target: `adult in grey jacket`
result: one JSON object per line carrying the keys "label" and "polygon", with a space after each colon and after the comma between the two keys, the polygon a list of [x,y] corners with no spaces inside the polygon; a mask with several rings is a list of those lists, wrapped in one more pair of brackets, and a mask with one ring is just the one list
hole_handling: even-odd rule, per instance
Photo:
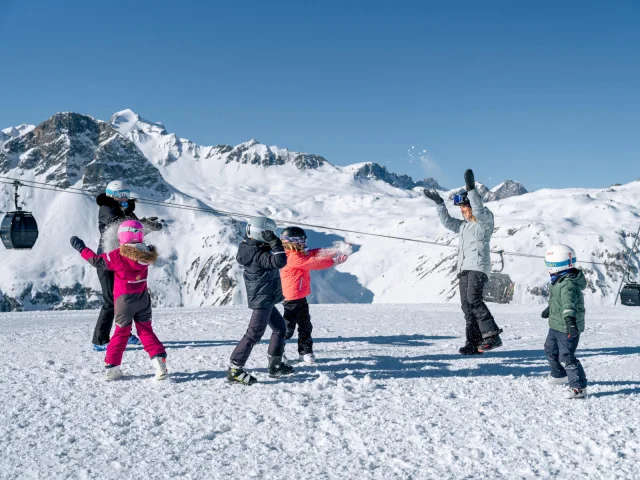
{"label": "adult in grey jacket", "polygon": [[425,196],[435,202],[440,221],[448,229],[459,234],[457,269],[459,282],[461,305],[466,321],[466,343],[459,351],[464,355],[478,354],[501,346],[502,342],[499,335],[502,331],[497,325],[483,298],[483,290],[491,271],[490,248],[490,240],[494,227],[493,213],[484,205],[480,196],[475,187],[474,173],[469,169],[465,173],[466,192],[454,196],[454,205],[460,206],[464,220],[452,218],[449,214],[443,200],[435,190],[424,190]]}

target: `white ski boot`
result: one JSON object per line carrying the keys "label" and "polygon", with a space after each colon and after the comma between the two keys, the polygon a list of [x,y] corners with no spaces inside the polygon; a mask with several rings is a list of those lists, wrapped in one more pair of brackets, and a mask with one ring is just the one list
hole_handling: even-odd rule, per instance
{"label": "white ski boot", "polygon": [[228,369],[227,374],[227,380],[232,383],[237,383],[250,386],[257,383],[257,378],[249,373],[245,371],[243,367],[231,362]]}
{"label": "white ski boot", "polygon": [[310,353],[306,354],[301,354],[298,359],[299,362],[301,362],[309,364],[315,364],[316,362],[316,358],[314,353]]}
{"label": "white ski boot", "polygon": [[569,390],[566,397],[568,399],[576,399],[583,398],[587,397],[587,388],[585,387],[581,389],[579,388],[569,388]]}
{"label": "white ski boot", "polygon": [[549,373],[546,377],[546,379],[547,383],[553,385],[560,385],[565,384],[569,381],[567,376],[558,378],[554,377],[550,374]]}
{"label": "white ski boot", "polygon": [[123,372],[121,370],[120,366],[107,365],[106,368],[106,378],[105,376],[106,381],[113,381],[118,379],[122,377],[123,376]]}
{"label": "white ski boot", "polygon": [[154,380],[161,381],[167,379],[169,375],[167,370],[166,363],[166,358],[157,356],[152,359],[152,363],[155,369],[155,375]]}

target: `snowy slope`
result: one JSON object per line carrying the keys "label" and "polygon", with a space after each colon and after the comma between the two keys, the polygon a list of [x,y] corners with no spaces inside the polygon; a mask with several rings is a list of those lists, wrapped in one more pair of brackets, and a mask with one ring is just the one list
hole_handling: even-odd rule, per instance
{"label": "snowy slope", "polygon": [[[210,156],[183,154],[177,162],[163,162],[164,154],[152,158],[168,182],[217,209],[254,214],[267,214],[288,222],[300,222],[404,237],[457,242],[439,223],[432,204],[422,198],[420,192],[397,189],[383,182],[354,177],[353,173],[362,168],[362,164],[340,168],[325,164],[313,169],[299,170],[291,162],[258,169],[254,165],[229,163],[223,152]],[[640,209],[627,200],[640,194],[640,182],[609,189],[543,190],[525,195],[522,184],[509,180],[490,190],[479,182],[478,187],[483,195],[494,198],[511,197],[489,204],[497,217],[493,248],[538,255],[544,255],[545,246],[555,242],[566,242],[575,247],[580,259],[603,262],[620,257],[633,242]],[[452,270],[455,250],[350,234],[347,239],[363,247],[339,270],[356,276],[359,282],[371,292],[375,302],[400,302],[437,301],[456,297],[456,280]],[[546,292],[547,279],[541,260],[507,257],[505,271],[516,283],[515,302],[541,302]],[[585,264],[590,284],[587,294],[589,303],[612,304],[620,277],[619,265],[604,267]],[[159,134],[153,140],[153,126],[136,116],[121,132],[136,142],[136,131],[146,132],[149,144],[162,144],[166,134]],[[112,121],[117,128],[121,114],[131,120],[130,112],[116,114]],[[454,196],[452,191],[444,194],[445,198]],[[633,264],[638,265],[637,255]]]}
{"label": "snowy slope", "polygon": [[[25,208],[33,212],[38,222],[40,234],[35,248],[29,252],[0,249],[0,259],[5,274],[0,279],[0,310],[66,308],[97,308],[101,302],[100,286],[94,270],[69,247],[69,236],[79,235],[95,250],[98,242],[96,193],[104,189],[104,178],[127,176],[138,196],[192,207],[203,206],[200,202],[169,185],[135,146],[106,123],[85,116],[67,113],[56,115],[34,129],[24,129],[22,134],[7,141],[0,153],[0,175],[47,183],[58,186],[63,191],[69,187],[83,188],[88,195],[66,194],[57,191],[22,188],[21,193]],[[141,216],[159,216],[167,221],[163,234],[149,235],[149,241],[158,245],[162,261],[151,272],[155,304],[160,305],[207,305],[242,301],[242,291],[236,288],[239,274],[234,258],[236,245],[240,238],[237,224],[229,219],[191,211],[159,209],[148,205],[139,205],[136,211]],[[12,188],[5,188],[0,197],[0,209],[13,211]],[[184,235],[185,225],[189,225],[189,235]]]}
{"label": "snowy slope", "polygon": [[248,318],[245,308],[157,309],[153,319],[159,336],[166,343],[172,383],[154,383],[148,358],[142,349],[128,349],[124,357],[125,380],[112,383],[103,382],[103,355],[90,351],[78,338],[86,338],[92,330],[96,312],[0,313],[0,478],[201,479],[461,479],[640,479],[640,340],[638,318],[632,309],[618,308],[588,309],[587,328],[578,351],[590,382],[590,397],[585,400],[563,400],[563,387],[547,385],[542,378],[549,371],[542,348],[547,328],[537,309],[497,305],[494,312],[504,330],[505,347],[477,359],[456,355],[464,322],[456,305],[312,306],[318,364],[300,367],[294,376],[277,382],[266,377],[266,344],[257,345],[248,364],[261,380],[252,388],[226,384],[223,375],[233,346],[244,332]]}
{"label": "snowy slope", "polygon": [[[116,113],[109,123],[76,114],[58,114],[35,128],[17,129],[0,147],[0,174],[53,183],[64,189],[72,185],[96,193],[112,178],[126,177],[139,196],[188,205],[200,205],[238,214],[232,218],[139,204],[140,216],[158,216],[167,220],[167,230],[150,240],[162,247],[164,260],[150,283],[161,305],[199,306],[243,303],[242,275],[233,258],[244,216],[262,214],[277,218],[281,226],[302,223],[453,244],[458,240],[440,225],[433,204],[422,196],[420,187],[413,190],[397,188],[384,181],[354,175],[363,166],[335,167],[322,157],[261,144],[254,140],[238,145],[201,146],[170,133],[160,124],[144,121],[132,111]],[[640,181],[626,185],[602,189],[542,190],[488,203],[497,220],[492,248],[542,256],[546,245],[557,242],[569,243],[577,250],[579,260],[609,261],[609,267],[584,264],[589,284],[587,303],[605,305],[613,303],[622,269],[619,259],[633,242],[640,215],[640,207],[629,199],[640,198]],[[41,237],[32,253],[0,250],[0,260],[8,273],[0,278],[0,309],[70,307],[97,306],[97,278],[66,244],[73,233],[95,242],[97,207],[90,198],[25,188],[23,199],[41,224]],[[413,302],[456,301],[455,249],[319,229],[308,229],[310,245],[323,247],[345,239],[354,244],[354,255],[336,270],[314,274],[315,293],[312,300],[322,302]],[[507,256],[504,271],[515,283],[515,303],[542,303],[547,293],[547,277],[541,260]],[[508,181],[491,190],[480,186],[486,195],[518,194],[521,184]],[[10,208],[10,190],[6,189],[0,197],[1,209]],[[638,254],[632,258],[637,272]],[[452,215],[460,216],[449,202]],[[442,193],[447,199],[454,191]]]}

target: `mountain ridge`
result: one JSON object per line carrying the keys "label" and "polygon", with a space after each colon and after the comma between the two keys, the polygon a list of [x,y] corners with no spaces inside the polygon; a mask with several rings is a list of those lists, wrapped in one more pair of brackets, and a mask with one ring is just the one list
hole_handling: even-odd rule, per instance
{"label": "mountain ridge", "polygon": [[[266,215],[281,220],[280,227],[304,223],[329,227],[307,229],[311,247],[322,247],[346,240],[354,245],[354,255],[339,268],[313,273],[314,291],[311,301],[350,302],[439,302],[456,301],[455,249],[456,236],[442,227],[431,202],[423,197],[420,185],[407,190],[377,179],[354,175],[364,164],[341,168],[303,153],[303,165],[296,163],[296,152],[246,141],[230,160],[231,146],[203,147],[170,135],[161,123],[139,129],[120,121],[121,132],[108,122],[67,111],[37,125],[2,131],[5,139],[0,146],[0,172],[3,176],[47,183],[60,189],[56,191],[20,187],[25,209],[33,211],[40,227],[40,238],[32,252],[0,250],[4,274],[0,279],[0,309],[87,308],[99,304],[99,285],[95,274],[68,245],[70,235],[79,235],[90,246],[97,246],[97,208],[94,198],[70,194],[69,187],[83,188],[93,196],[115,177],[128,180],[135,195],[172,204],[138,204],[137,215],[163,217],[166,227],[160,234],[149,234],[149,240],[160,248],[161,260],[149,277],[155,303],[161,306],[243,305],[244,297],[242,273],[234,257],[248,215]],[[581,259],[608,263],[604,266],[582,263],[588,282],[587,301],[596,304],[612,304],[622,272],[621,260],[634,240],[640,209],[627,201],[640,195],[640,182],[604,189],[548,189],[493,200],[487,205],[495,214],[492,248],[544,256],[545,244],[571,243]],[[544,303],[548,290],[548,277],[540,258],[505,257],[504,271],[515,283],[514,302],[530,304]],[[490,190],[479,184],[485,195],[519,188],[520,183],[507,181]],[[0,209],[13,208],[12,190],[5,187],[0,195]],[[432,241],[446,246],[387,239],[383,236]],[[453,191],[442,191],[452,216],[461,216],[448,198]],[[194,211],[194,207],[234,213],[230,216]],[[638,273],[638,255],[632,255],[633,274]],[[491,256],[497,269],[501,259]],[[382,238],[356,232],[370,232]]]}

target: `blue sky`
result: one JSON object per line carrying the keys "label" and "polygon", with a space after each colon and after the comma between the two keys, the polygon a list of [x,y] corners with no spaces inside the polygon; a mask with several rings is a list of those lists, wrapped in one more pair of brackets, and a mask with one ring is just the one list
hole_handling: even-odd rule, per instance
{"label": "blue sky", "polygon": [[640,178],[640,2],[635,0],[595,1],[440,1],[242,2],[24,1],[0,0],[0,127],[40,122],[58,111],[75,111],[108,120],[113,113],[129,107],[148,120],[163,122],[169,131],[203,144],[238,143],[254,138],[264,143],[320,154],[337,165],[373,161],[414,177],[434,176],[447,186],[461,186],[463,169],[473,167],[479,180],[492,186],[507,178],[520,180],[529,188],[586,186],[603,187]]}

